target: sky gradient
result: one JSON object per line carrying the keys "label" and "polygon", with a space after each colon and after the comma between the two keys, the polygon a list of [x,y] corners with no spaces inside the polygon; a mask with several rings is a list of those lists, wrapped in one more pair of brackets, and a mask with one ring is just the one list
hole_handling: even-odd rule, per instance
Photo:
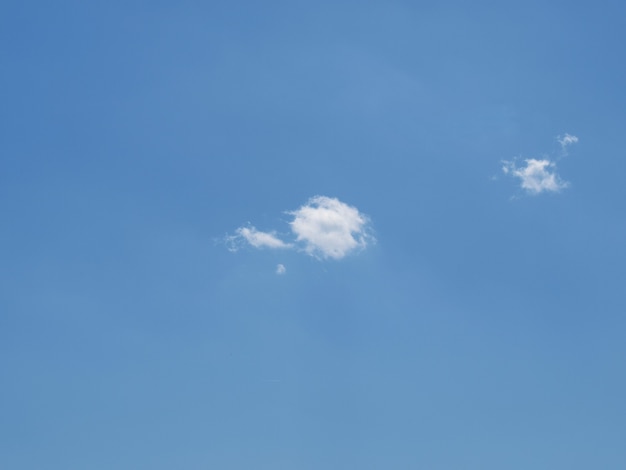
{"label": "sky gradient", "polygon": [[0,4],[0,214],[0,467],[14,470],[49,469],[418,469],[621,470],[626,467],[626,250],[626,166],[623,147],[626,70],[623,54],[626,8],[623,2],[366,2],[37,2],[7,1]]}

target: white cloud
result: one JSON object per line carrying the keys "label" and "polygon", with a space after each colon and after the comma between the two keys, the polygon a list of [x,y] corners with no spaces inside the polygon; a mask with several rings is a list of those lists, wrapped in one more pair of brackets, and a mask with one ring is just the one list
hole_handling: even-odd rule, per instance
{"label": "white cloud", "polygon": [[285,274],[286,272],[286,267],[282,264],[278,264],[276,268],[276,274],[281,275]]}
{"label": "white cloud", "polygon": [[247,227],[241,227],[237,229],[235,235],[226,237],[226,242],[230,251],[237,251],[243,242],[246,242],[256,248],[262,248],[283,249],[290,248],[292,245],[283,241],[276,236],[274,232],[263,232],[258,230],[252,226]]}
{"label": "white cloud", "polygon": [[505,161],[502,169],[505,174],[509,174],[520,179],[522,188],[531,194],[539,194],[543,192],[558,192],[567,187],[569,183],[562,181],[556,172],[556,164],[550,160],[544,159],[540,160],[534,159],[525,159],[526,165],[518,168],[514,162],[509,161]]}
{"label": "white cloud", "polygon": [[563,136],[559,136],[558,135],[557,140],[561,146],[562,150],[567,154],[567,147],[578,142],[578,137],[565,133],[565,135]]}
{"label": "white cloud", "polygon": [[[285,241],[277,236],[275,232],[263,232],[250,225],[238,228],[234,235],[226,236],[225,243],[230,251],[237,251],[243,245],[249,245],[256,248],[283,249],[297,249],[319,259],[340,259],[351,253],[364,248],[375,241],[370,232],[369,218],[355,208],[336,199],[324,196],[315,196],[304,205],[295,211],[286,212],[294,218],[289,222],[295,240],[291,242]],[[285,271],[284,265],[278,265],[276,273],[282,275]]]}
{"label": "white cloud", "polygon": [[[518,167],[516,163],[517,159],[510,161],[503,161],[502,171],[507,175],[512,176],[519,179],[521,183],[521,188],[530,194],[535,195],[546,192],[558,192],[568,187],[569,183],[561,179],[557,173],[557,166],[555,161],[559,156],[544,156],[540,159],[532,158],[524,160],[524,165]],[[562,136],[560,135],[555,138],[561,147],[561,151],[560,157],[567,156],[567,150],[568,146],[578,143],[579,138],[573,135],[566,133]]]}
{"label": "white cloud", "polygon": [[317,196],[310,199],[307,204],[290,213],[295,218],[290,223],[292,231],[297,236],[297,241],[303,244],[305,252],[316,257],[340,259],[355,250],[365,248],[373,239],[369,234],[369,219],[355,208],[344,203],[335,198],[331,198],[323,196]]}

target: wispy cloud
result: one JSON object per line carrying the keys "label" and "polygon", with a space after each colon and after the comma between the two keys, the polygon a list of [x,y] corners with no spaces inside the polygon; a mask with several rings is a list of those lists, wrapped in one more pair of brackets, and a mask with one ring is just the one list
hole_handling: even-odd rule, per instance
{"label": "wispy cloud", "polygon": [[[251,226],[240,227],[236,230],[234,235],[227,236],[225,240],[229,251],[236,251],[244,245],[248,245],[257,248],[282,249],[296,249],[319,259],[341,259],[349,254],[363,249],[376,240],[371,234],[369,218],[354,207],[342,202],[338,199],[324,196],[315,196],[297,210],[287,212],[293,219],[288,222],[292,233],[292,241],[286,241],[278,237],[276,232],[262,232]],[[277,269],[278,274],[284,273],[284,266],[280,265]]]}
{"label": "wispy cloud", "polygon": [[281,275],[285,274],[286,272],[286,267],[282,264],[278,264],[276,268],[276,274]]}
{"label": "wispy cloud", "polygon": [[[509,161],[503,161],[502,171],[506,175],[514,177],[520,180],[521,188],[531,195],[536,195],[547,192],[557,193],[569,186],[569,182],[565,181],[558,175],[556,162],[552,159],[544,156],[540,159],[535,158],[523,159],[524,165],[517,165],[517,159]],[[561,147],[563,157],[567,155],[567,147],[578,142],[578,137],[566,133],[564,136],[558,136],[557,139]]]}
{"label": "wispy cloud", "polygon": [[263,232],[258,230],[252,226],[248,226],[244,227],[241,227],[236,230],[234,235],[226,237],[226,243],[230,251],[237,251],[242,245],[246,243],[256,248],[264,248],[283,249],[290,248],[292,245],[279,239],[274,232]]}
{"label": "wispy cloud", "polygon": [[558,192],[567,187],[569,183],[562,180],[556,173],[556,164],[546,159],[541,160],[533,159],[525,159],[525,166],[517,167],[515,161],[505,161],[503,165],[502,169],[505,174],[509,174],[520,179],[522,188],[531,194],[539,194],[543,192]]}
{"label": "wispy cloud", "polygon": [[557,137],[557,141],[558,141],[564,154],[567,155],[567,147],[573,144],[578,143],[578,137],[565,133],[565,135],[563,136],[559,136]]}

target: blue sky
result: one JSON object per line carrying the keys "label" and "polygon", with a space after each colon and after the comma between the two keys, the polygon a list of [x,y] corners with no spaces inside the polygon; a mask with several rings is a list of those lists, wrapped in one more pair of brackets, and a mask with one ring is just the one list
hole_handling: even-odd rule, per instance
{"label": "blue sky", "polygon": [[626,7],[619,2],[193,2],[8,2],[0,5],[0,213],[0,467],[15,469],[390,469],[623,469],[626,465],[626,342],[626,238],[623,134],[626,72],[623,56]]}

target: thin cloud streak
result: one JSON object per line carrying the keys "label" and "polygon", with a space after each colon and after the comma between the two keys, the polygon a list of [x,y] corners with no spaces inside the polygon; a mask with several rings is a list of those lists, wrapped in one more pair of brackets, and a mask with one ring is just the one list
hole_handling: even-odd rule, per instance
{"label": "thin cloud streak", "polygon": [[229,251],[238,251],[242,244],[248,243],[250,245],[256,248],[287,249],[292,247],[292,245],[281,240],[272,232],[263,232],[258,230],[252,226],[241,227],[236,230],[235,235],[226,237],[226,241]]}

